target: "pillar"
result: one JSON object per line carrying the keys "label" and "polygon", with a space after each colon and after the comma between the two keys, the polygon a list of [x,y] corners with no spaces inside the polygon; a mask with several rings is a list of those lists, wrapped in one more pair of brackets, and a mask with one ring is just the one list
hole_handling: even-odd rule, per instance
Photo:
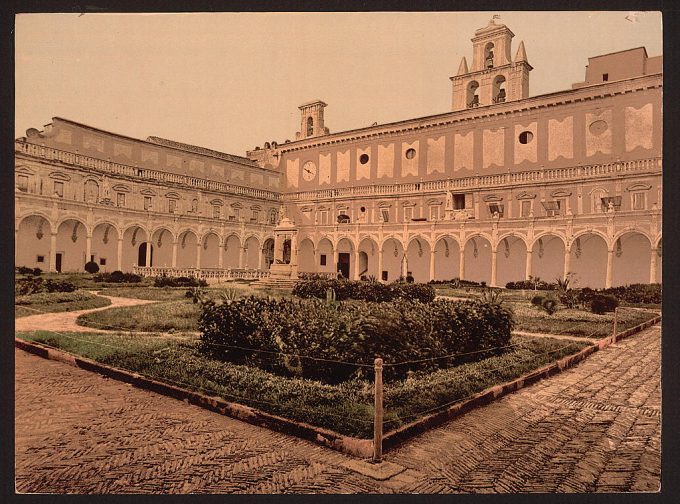
{"label": "pillar", "polygon": [[377,275],[379,281],[382,281],[383,261],[383,251],[381,248],[378,252],[378,271]]}
{"label": "pillar", "polygon": [[435,249],[431,250],[429,269],[429,279],[430,281],[435,280]]}
{"label": "pillar", "polygon": [[201,260],[202,240],[198,240],[200,241],[197,244],[197,245],[196,266],[195,264],[196,269],[200,269],[201,267]]}
{"label": "pillar", "polygon": [[263,269],[263,265],[265,252],[264,246],[259,248],[258,265],[258,270],[262,270]]}
{"label": "pillar", "polygon": [[85,263],[89,262],[92,254],[91,252],[92,250],[92,235],[88,234],[86,237],[86,258]]}
{"label": "pillar", "polygon": [[172,261],[171,265],[173,269],[177,267],[177,260],[178,242],[177,240],[173,240],[172,253]]}
{"label": "pillar", "polygon": [[149,240],[147,240],[146,245],[146,256],[145,263],[146,267],[151,267],[151,252],[152,242]]}
{"label": "pillar", "polygon": [[336,249],[334,249],[334,263],[335,269],[334,267],[334,272],[338,273],[339,255],[339,251]]}
{"label": "pillar", "polygon": [[51,232],[50,247],[49,271],[56,272],[56,263],[57,233]]}
{"label": "pillar", "polygon": [[117,270],[122,271],[123,267],[122,263],[123,249],[123,237],[119,237],[121,238],[118,238],[117,249]]}
{"label": "pillar", "polygon": [[532,275],[532,250],[527,250],[526,255],[526,263],[525,276],[525,280],[529,280]]}
{"label": "pillar", "polygon": [[607,264],[606,275],[605,288],[609,288],[612,287],[613,267],[613,262],[614,250],[608,250],[607,257]]}
{"label": "pillar", "polygon": [[649,283],[656,283],[657,270],[658,266],[658,250],[654,247],[651,251],[650,277]]}
{"label": "pillar", "polygon": [[490,286],[492,287],[496,287],[497,271],[497,250],[493,249],[495,250],[492,250],[491,273]]}
{"label": "pillar", "polygon": [[224,244],[220,241],[218,241],[218,268],[223,269],[223,254]]}
{"label": "pillar", "polygon": [[571,254],[570,249],[569,249],[565,246],[564,259],[564,272],[563,279],[567,280],[566,279],[571,271]]}
{"label": "pillar", "polygon": [[459,250],[459,279],[461,280],[465,279],[465,253],[464,246],[462,246]]}
{"label": "pillar", "polygon": [[[239,249],[239,260],[238,265],[239,269],[243,269],[244,267],[244,262],[245,252],[246,248],[244,246],[240,246]],[[291,257],[292,255],[292,250],[291,252]]]}
{"label": "pillar", "polygon": [[15,229],[15,252],[14,256],[15,260],[15,265],[16,263],[16,261],[18,249],[18,242],[19,230],[17,229]]}
{"label": "pillar", "polygon": [[353,279],[355,280],[359,280],[360,269],[359,260],[359,251],[357,246],[354,251],[354,272]]}
{"label": "pillar", "polygon": [[290,238],[291,242],[290,259],[290,264],[296,265],[298,264],[297,259],[298,248],[297,239],[297,234],[294,233]]}

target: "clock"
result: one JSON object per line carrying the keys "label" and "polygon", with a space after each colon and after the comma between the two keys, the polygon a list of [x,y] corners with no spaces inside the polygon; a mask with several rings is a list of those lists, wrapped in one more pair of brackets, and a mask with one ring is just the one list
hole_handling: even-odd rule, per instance
{"label": "clock", "polygon": [[306,181],[312,181],[315,177],[317,172],[317,168],[313,161],[307,161],[302,168],[303,172],[302,173],[303,179]]}

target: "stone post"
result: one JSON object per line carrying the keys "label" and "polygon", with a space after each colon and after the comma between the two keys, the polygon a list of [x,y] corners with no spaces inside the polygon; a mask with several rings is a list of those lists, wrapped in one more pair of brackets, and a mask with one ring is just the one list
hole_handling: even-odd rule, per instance
{"label": "stone post", "polygon": [[150,240],[146,240],[146,253],[145,264],[146,268],[151,267],[151,248],[152,244]]}
{"label": "stone post", "polygon": [[529,280],[533,273],[532,270],[532,250],[527,250],[526,257],[526,259],[525,280]]}
{"label": "stone post", "polygon": [[378,281],[382,281],[383,261],[383,251],[381,248],[378,252],[378,274],[377,272]]}
{"label": "stone post", "polygon": [[430,281],[435,280],[435,249],[431,250],[429,268],[429,279]]}
{"label": "stone post", "polygon": [[461,280],[465,279],[465,254],[464,247],[459,249],[459,279]]}
{"label": "stone post", "polygon": [[239,246],[239,264],[238,262],[239,269],[243,269],[244,268],[245,250],[246,250],[244,246]]}
{"label": "stone post", "polygon": [[656,283],[657,270],[658,266],[658,249],[656,248],[651,249],[650,268],[650,276],[649,283]]}
{"label": "stone post", "polygon": [[607,264],[606,275],[605,288],[612,288],[613,268],[613,262],[614,250],[608,250],[607,255]]}
{"label": "stone post", "polygon": [[173,240],[172,249],[172,260],[171,264],[172,268],[176,268],[177,266],[177,260],[178,242],[177,240]]}
{"label": "stone post", "polygon": [[117,270],[122,271],[123,269],[122,260],[123,262],[122,256],[123,258],[123,241],[124,241],[122,237],[120,237],[119,239],[118,237],[117,250]]}
{"label": "stone post", "polygon": [[491,273],[490,286],[492,287],[496,287],[497,281],[497,250],[493,249],[495,250],[492,250]]}
{"label": "stone post", "polygon": [[564,258],[564,270],[563,279],[567,280],[566,279],[568,275],[571,271],[571,254],[570,250],[565,247]]}
{"label": "stone post", "polygon": [[50,246],[49,271],[56,272],[56,263],[57,233],[51,233]]}
{"label": "stone post", "polygon": [[359,280],[360,278],[360,254],[357,246],[354,251],[354,280]]}
{"label": "stone post", "polygon": [[197,248],[196,263],[195,268],[200,270],[201,266],[201,262],[202,240],[199,240],[197,244]]}
{"label": "stone post", "polygon": [[92,254],[92,235],[88,234],[86,237],[86,254],[85,263],[89,262]]}

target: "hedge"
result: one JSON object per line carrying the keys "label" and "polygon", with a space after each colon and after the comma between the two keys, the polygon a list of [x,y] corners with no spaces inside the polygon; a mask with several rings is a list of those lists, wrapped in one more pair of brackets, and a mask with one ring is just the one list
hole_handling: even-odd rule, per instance
{"label": "hedge", "polygon": [[[513,325],[512,312],[498,305],[479,301],[457,302],[438,300],[428,303],[400,300],[388,303],[328,303],[318,300],[265,299],[252,297],[216,304],[211,301],[204,303],[200,320],[202,351],[218,359],[257,366],[279,374],[317,379],[332,383],[342,382],[354,376],[371,378],[374,359],[380,356],[387,365],[384,371],[385,379],[404,378],[409,371],[429,371],[459,363],[461,359],[447,358],[405,365],[389,366],[407,361],[436,358],[453,354],[476,352],[505,346],[509,342]],[[349,365],[297,357],[295,355],[353,363]],[[488,357],[491,353],[485,352],[474,357]],[[370,367],[356,366],[352,364],[362,364]]]}
{"label": "hedge", "polygon": [[159,276],[154,278],[154,287],[203,287],[207,286],[207,282],[205,280],[192,277],[177,277]]}
{"label": "hedge", "polygon": [[45,280],[41,277],[26,277],[28,278],[18,279],[15,282],[15,296],[27,295],[44,292],[72,292],[76,290],[75,284],[64,281]]}
{"label": "hedge", "polygon": [[93,281],[97,283],[105,282],[108,283],[137,283],[141,282],[141,276],[131,273],[125,273],[119,270],[117,270],[110,273],[101,273],[93,276]]}
{"label": "hedge", "polygon": [[329,289],[333,289],[335,296],[338,301],[350,299],[377,302],[387,302],[399,299],[428,303],[434,300],[437,291],[430,285],[422,284],[396,282],[387,284],[371,281],[352,281],[341,279],[314,278],[306,280],[298,281],[295,285],[292,292],[295,296],[305,299],[314,298],[325,299]]}

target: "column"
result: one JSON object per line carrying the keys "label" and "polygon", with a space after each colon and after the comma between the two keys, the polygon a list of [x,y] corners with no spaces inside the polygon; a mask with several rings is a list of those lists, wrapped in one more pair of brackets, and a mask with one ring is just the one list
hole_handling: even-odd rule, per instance
{"label": "column", "polygon": [[657,270],[658,266],[657,267],[658,255],[658,250],[654,247],[651,251],[650,275],[649,283],[656,283]]}
{"label": "column", "polygon": [[122,261],[123,251],[123,239],[121,236],[119,239],[118,237],[117,250],[117,270],[122,271],[123,269]]}
{"label": "column", "polygon": [[613,260],[614,250],[608,250],[607,257],[607,264],[606,275],[605,288],[609,288],[612,287],[613,267]]}
{"label": "column", "polygon": [[497,269],[497,252],[494,248],[494,250],[492,250],[491,273],[490,286],[492,287],[496,287]]}
{"label": "column", "polygon": [[263,268],[264,256],[265,252],[264,247],[260,247],[259,249],[258,264],[258,270],[262,270]]}
{"label": "column", "polygon": [[220,241],[222,240],[218,240],[218,268],[223,269],[223,246],[224,244]]}
{"label": "column", "polygon": [[86,237],[86,259],[85,263],[89,262],[92,254],[91,255],[92,245],[92,236],[88,234]]}
{"label": "column", "polygon": [[291,241],[290,264],[298,265],[297,257],[298,251],[297,234],[293,234],[290,239]]}
{"label": "column", "polygon": [[565,247],[564,258],[564,279],[566,279],[568,275],[571,271],[571,255],[570,250]]}
{"label": "column", "polygon": [[[239,261],[238,265],[239,269],[243,269],[244,267],[245,250],[246,250],[244,246],[240,246],[239,249]],[[291,255],[292,257],[292,252]]]}
{"label": "column", "polygon": [[145,263],[146,267],[151,267],[151,250],[152,244],[150,240],[149,239],[146,243],[146,256]]}
{"label": "column", "polygon": [[171,265],[173,269],[177,267],[177,260],[178,242],[177,240],[173,240],[172,255],[172,261]]}
{"label": "column", "polygon": [[435,249],[431,250],[429,269],[429,279],[430,281],[435,280]]}
{"label": "column", "polygon": [[56,272],[56,259],[57,237],[57,233],[51,233],[50,248],[49,271],[52,272]]}
{"label": "column", "polygon": [[462,280],[465,278],[465,256],[464,247],[459,248],[459,279]]}
{"label": "column", "polygon": [[18,243],[19,230],[15,228],[15,254],[14,252],[15,263],[15,265],[17,261]]}
{"label": "column", "polygon": [[378,281],[382,281],[383,261],[383,251],[381,248],[378,252],[378,271],[377,273]]}
{"label": "column", "polygon": [[334,251],[334,272],[338,273],[339,256],[339,252],[336,248]]}
{"label": "column", "polygon": [[354,280],[359,280],[360,278],[360,259],[359,261],[360,254],[357,246],[354,252]]}
{"label": "column", "polygon": [[525,280],[529,280],[532,275],[532,250],[527,250],[526,255],[526,263],[525,276]]}
{"label": "column", "polygon": [[201,252],[202,248],[201,243],[201,239],[197,244],[197,245],[196,266],[195,264],[196,269],[200,269],[201,267]]}

